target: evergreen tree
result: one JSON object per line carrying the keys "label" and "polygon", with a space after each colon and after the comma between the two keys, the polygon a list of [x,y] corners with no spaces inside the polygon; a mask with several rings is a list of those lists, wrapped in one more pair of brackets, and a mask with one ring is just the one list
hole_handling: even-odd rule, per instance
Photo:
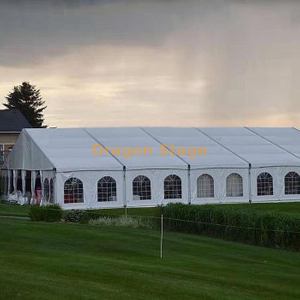
{"label": "evergreen tree", "polygon": [[28,82],[24,82],[18,86],[14,86],[13,91],[8,94],[6,98],[7,99],[7,103],[2,104],[9,109],[15,108],[20,110],[20,111],[30,123],[32,127],[38,128],[43,127],[48,127],[45,125],[43,125],[44,120],[43,113],[47,106],[44,106],[45,101],[43,101],[40,94],[40,90],[36,89],[36,86],[32,85]]}

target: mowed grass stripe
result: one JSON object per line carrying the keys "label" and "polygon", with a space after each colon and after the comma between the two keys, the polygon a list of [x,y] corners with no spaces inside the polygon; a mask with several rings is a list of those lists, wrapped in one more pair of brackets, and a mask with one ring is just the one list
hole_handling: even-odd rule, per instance
{"label": "mowed grass stripe", "polygon": [[300,260],[300,253],[256,247],[209,238],[170,232],[165,233],[164,258],[159,260],[159,232],[138,229],[103,227],[93,227],[84,225],[35,223],[23,220],[0,219],[0,299],[174,299],[300,299],[300,280],[299,276]]}

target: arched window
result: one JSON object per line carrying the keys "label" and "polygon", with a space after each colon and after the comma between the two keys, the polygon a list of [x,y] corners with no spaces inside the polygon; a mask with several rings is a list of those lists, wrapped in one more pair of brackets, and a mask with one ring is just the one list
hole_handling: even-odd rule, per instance
{"label": "arched window", "polygon": [[116,181],[111,177],[109,176],[105,176],[98,181],[98,202],[117,201]]}
{"label": "arched window", "polygon": [[206,174],[202,174],[202,175],[198,177],[197,182],[197,198],[213,198],[214,196],[214,180],[211,175]]}
{"label": "arched window", "polygon": [[151,182],[149,178],[145,176],[141,175],[138,175],[133,181],[133,200],[151,200]]}
{"label": "arched window", "polygon": [[54,181],[52,177],[50,180],[50,194],[49,201],[50,203],[54,203]]}
{"label": "arched window", "polygon": [[271,175],[269,173],[265,172],[258,175],[257,180],[257,195],[260,196],[273,195],[273,179]]}
{"label": "arched window", "polygon": [[167,176],[164,181],[164,199],[181,199],[182,197],[182,193],[181,178],[176,175],[172,174],[172,175]]}
{"label": "arched window", "polygon": [[233,173],[229,175],[226,180],[226,196],[229,197],[242,197],[243,195],[243,181],[242,177],[238,174],[237,173]]}
{"label": "arched window", "polygon": [[44,201],[48,202],[49,200],[49,181],[47,177],[44,181]]}
{"label": "arched window", "polygon": [[84,202],[83,191],[83,185],[82,181],[76,178],[71,178],[67,180],[64,185],[64,203],[82,203]]}
{"label": "arched window", "polygon": [[285,177],[285,194],[300,194],[300,177],[298,173],[294,172],[289,172]]}

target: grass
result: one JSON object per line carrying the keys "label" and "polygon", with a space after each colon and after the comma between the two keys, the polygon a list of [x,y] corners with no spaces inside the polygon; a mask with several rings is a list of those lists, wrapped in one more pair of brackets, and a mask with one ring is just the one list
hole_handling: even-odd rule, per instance
{"label": "grass", "polygon": [[231,204],[227,206],[232,207],[236,209],[243,209],[256,211],[267,212],[274,212],[286,214],[295,216],[300,218],[300,202],[289,202],[291,203],[285,202],[287,203],[262,203],[242,204]]}
{"label": "grass", "polygon": [[299,216],[269,211],[248,209],[238,209],[233,206],[229,207],[225,205],[214,206],[208,205],[203,206],[189,205],[178,203],[165,206],[163,210],[165,219],[165,225],[169,230],[204,235],[221,238],[232,241],[242,242],[254,245],[286,249],[296,251],[300,251],[300,220]]}
{"label": "grass", "polygon": [[[272,211],[297,216],[300,218],[300,202],[293,202],[291,203],[259,203],[245,204],[225,204],[228,206],[232,207],[236,209],[242,209],[264,211]],[[10,205],[6,204],[0,203],[0,215],[15,216],[28,216],[29,206]],[[127,211],[128,215],[154,216],[160,215],[160,207],[152,207],[150,208],[128,208]],[[106,214],[119,215],[125,215],[125,208],[118,208],[116,209],[111,209],[95,210],[93,211],[101,212]]]}
{"label": "grass", "polygon": [[0,299],[153,299],[239,299],[300,299],[300,253],[256,247],[205,237],[167,232],[165,236],[163,259],[158,258],[159,244],[159,235],[157,231],[116,227],[94,227],[86,225],[51,223],[40,223],[23,220],[0,219]]}
{"label": "grass", "polygon": [[5,216],[13,216],[28,217],[28,214],[30,210],[30,206],[28,205],[21,206],[19,205],[8,204],[0,203],[0,215]]}

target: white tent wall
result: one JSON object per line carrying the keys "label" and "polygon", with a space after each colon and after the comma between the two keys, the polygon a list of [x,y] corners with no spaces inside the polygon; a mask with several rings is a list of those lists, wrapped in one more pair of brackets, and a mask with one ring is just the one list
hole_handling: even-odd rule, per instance
{"label": "white tent wall", "polygon": [[36,194],[35,191],[36,175],[36,171],[31,171],[31,199],[32,203],[35,203]]}
{"label": "white tent wall", "polygon": [[[284,167],[277,167],[259,168],[255,168],[251,169],[251,190],[252,202],[262,202],[262,203],[266,202],[287,201],[291,202],[295,201],[299,201],[299,194],[285,194],[285,176],[290,172],[295,172],[300,174],[300,167],[293,167],[288,166]],[[262,196],[258,196],[257,191],[257,178],[260,174],[265,172],[269,173],[273,179],[273,195]]]}
{"label": "white tent wall", "polygon": [[[7,178],[7,190],[16,190],[16,176],[21,169],[22,183],[22,190],[24,195],[24,175],[26,171],[31,171],[31,187],[34,195],[36,174],[40,174],[43,193],[45,179],[54,180],[54,202],[61,205],[65,209],[73,209],[110,208],[127,206],[132,207],[164,205],[170,202],[179,202],[196,204],[215,203],[245,203],[251,200],[255,202],[284,201],[299,201],[300,195],[286,195],[284,178],[287,173],[292,172],[300,173],[300,132],[293,128],[135,128],[72,128],[68,129],[27,129],[23,130],[14,148],[5,162],[3,171]],[[125,147],[152,147],[152,155],[133,155],[129,157],[108,155],[93,156],[93,146],[96,142],[106,147],[117,147],[121,149]],[[64,183],[71,177],[79,178],[83,182],[84,198],[84,203],[64,203]],[[98,180],[105,176],[110,176],[115,179],[117,187],[117,201],[98,202]],[[163,156],[159,153],[161,144],[172,145],[185,148],[194,147],[207,147],[207,156],[198,155],[194,158],[184,155],[169,155]],[[140,175],[147,176],[151,182],[151,200],[137,200],[133,196],[133,179]],[[167,176],[172,174],[176,175],[181,179],[182,199],[164,199],[164,181]],[[198,198],[197,191],[197,178],[203,174],[209,174],[214,180],[214,198]],[[243,197],[226,197],[226,178],[233,173],[238,173],[243,179]],[[264,172],[271,174],[273,179],[273,195],[261,196],[257,195],[257,176]],[[47,198],[42,203],[48,203]]]}
{"label": "white tent wall", "polygon": [[[190,170],[191,190],[191,204],[208,204],[231,203],[245,203],[249,202],[249,169],[205,169],[201,170]],[[197,183],[198,177],[204,174],[208,174],[213,178],[214,182],[214,198],[198,198],[197,193],[197,187],[198,189]],[[240,175],[243,180],[243,197],[227,197],[226,192],[226,181],[228,176],[235,173]]]}
{"label": "white tent wall", "polygon": [[13,170],[13,192],[16,192],[17,190],[17,182],[18,174],[17,170]]}
{"label": "white tent wall", "polygon": [[[76,172],[56,173],[56,199],[55,203],[60,205],[64,209],[81,209],[114,208],[123,207],[125,203],[124,194],[124,175],[123,171],[79,171],[81,172]],[[64,185],[66,181],[71,178],[76,178],[82,181],[83,185],[84,203],[72,203],[64,204]],[[98,202],[98,181],[105,176],[109,176],[116,180],[117,186],[117,201],[102,202]]]}
{"label": "white tent wall", "polygon": [[[56,174],[54,170],[50,170],[52,171],[41,171],[41,175],[42,183],[41,181],[42,191],[42,198],[43,204],[49,203],[51,195],[50,185],[50,181],[53,180],[53,189],[54,195],[53,199],[55,204],[56,195],[55,197],[56,185],[56,181],[55,174]],[[48,179],[49,185],[49,190],[48,199],[46,199],[45,194],[44,186],[45,184],[45,180]]]}
{"label": "white tent wall", "polygon": [[12,171],[10,170],[8,170],[8,184],[7,193],[9,194],[12,189],[11,184],[12,186],[11,179],[12,175]]}
{"label": "white tent wall", "polygon": [[49,171],[42,171],[43,175],[43,179],[44,181],[47,177],[48,180],[54,179],[52,178],[56,178],[55,177],[56,172],[53,170]]}
{"label": "white tent wall", "polygon": [[49,158],[45,155],[33,140],[27,133],[26,129],[23,129],[13,148],[13,149],[6,160],[4,164],[4,168],[15,170],[51,170],[55,167],[52,162],[50,162]]}
{"label": "white tent wall", "polygon": [[[189,203],[189,187],[188,170],[162,169],[148,170],[132,170],[126,171],[126,197],[127,205],[131,207],[149,206],[164,205],[171,203],[178,202],[185,203]],[[138,175],[143,175],[148,177],[151,182],[151,201],[145,200],[133,200],[133,181]],[[164,199],[164,182],[165,178],[170,175],[177,175],[181,180],[182,198],[178,199]]]}

